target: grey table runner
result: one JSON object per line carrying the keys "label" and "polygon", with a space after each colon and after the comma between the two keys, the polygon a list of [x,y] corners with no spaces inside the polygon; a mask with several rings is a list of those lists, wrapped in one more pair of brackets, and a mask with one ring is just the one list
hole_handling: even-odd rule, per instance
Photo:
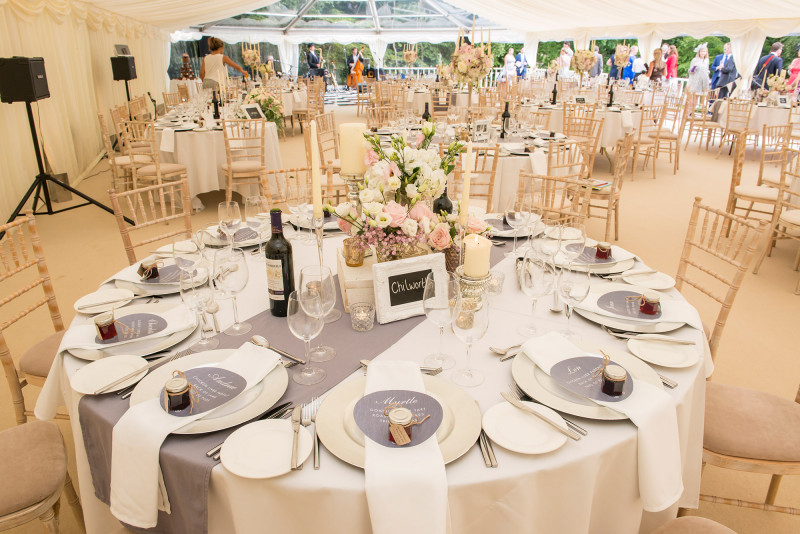
{"label": "grey table runner", "polygon": [[[205,534],[208,530],[208,488],[211,470],[219,463],[205,456],[205,452],[222,442],[244,423],[235,427],[207,434],[187,435],[170,435],[162,445],[159,459],[172,513],[159,512],[157,526],[151,529],[142,529],[126,525],[130,529],[139,532],[174,534]],[[321,335],[312,341],[312,345],[323,344],[335,347],[337,354],[333,360],[313,363],[327,371],[325,380],[312,386],[302,386],[290,379],[286,392],[275,405],[290,401],[295,405],[309,401],[313,396],[321,396],[359,368],[361,359],[371,359],[382,353],[425,319],[420,316],[382,325],[376,323],[372,331],[356,332],[351,327],[349,315],[345,314],[338,282],[336,308],[342,313],[342,318],[325,326]],[[129,402],[112,393],[98,396],[85,395],[79,402],[79,419],[96,497],[107,505],[110,501],[110,482],[112,435],[113,427],[129,407]],[[285,318],[274,317],[267,310],[247,319],[254,329],[246,335],[234,337],[223,334],[216,335],[220,349],[237,348],[256,334],[266,337],[273,346],[302,357],[304,350],[304,344],[290,333]],[[492,248],[491,260],[492,266],[503,259],[505,246],[496,246]],[[289,373],[299,372],[301,365],[288,369]]]}

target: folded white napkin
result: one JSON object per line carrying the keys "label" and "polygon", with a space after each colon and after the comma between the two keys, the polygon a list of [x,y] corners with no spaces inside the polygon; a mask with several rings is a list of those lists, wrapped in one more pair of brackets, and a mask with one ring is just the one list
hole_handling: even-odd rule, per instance
{"label": "folded white napkin", "polygon": [[538,175],[543,176],[547,174],[547,157],[546,153],[542,150],[536,150],[530,153],[529,156],[531,163],[531,171],[534,175]]}
{"label": "folded white napkin", "polygon": [[[118,280],[155,287],[162,289],[166,286],[177,286],[178,282],[163,283],[153,282],[144,282],[138,272],[141,262],[140,261],[123,269],[109,278],[104,283],[112,282]],[[198,280],[207,276],[207,270],[204,268],[198,268],[195,275],[195,279]],[[155,255],[151,255],[144,259],[149,260],[165,260]],[[175,264],[169,258],[164,265],[170,265]]]}
{"label": "folded white napkin", "polygon": [[[157,397],[130,408],[114,426],[112,436],[112,453],[110,506],[112,514],[123,522],[142,528],[156,527],[160,492],[159,485],[159,453],[161,445],[168,435],[192,422],[215,412],[217,408],[201,414],[184,417],[172,416],[163,410]],[[260,382],[277,365],[279,358],[273,351],[245,342],[237,351],[221,363],[219,367],[238,374],[248,380],[244,392]]]}
{"label": "folded white napkin", "polygon": [[[378,534],[406,534],[412,532],[431,534],[442,534],[448,532],[449,527],[448,488],[444,463],[435,433],[424,442],[409,448],[391,448],[385,447],[365,437],[365,485],[373,533]],[[392,389],[402,389],[426,392],[418,364],[407,361],[373,361],[368,368],[365,390],[365,394]]]}
{"label": "folded white napkin", "polygon": [[160,147],[160,151],[165,152],[174,152],[175,130],[172,128],[165,128],[162,132]]}
{"label": "folded white napkin", "polygon": [[660,300],[661,316],[653,319],[633,318],[623,314],[618,314],[599,307],[597,303],[598,299],[611,290],[629,291],[633,290],[633,286],[615,283],[613,284],[595,284],[591,286],[588,295],[581,303],[577,304],[575,308],[610,317],[617,317],[627,322],[643,324],[648,324],[660,322],[667,322],[684,323],[698,330],[703,330],[702,322],[696,309],[690,304],[684,300],[663,298]]}
{"label": "folded white napkin", "polygon": [[623,129],[626,131],[633,129],[633,121],[632,114],[630,110],[623,110],[621,113],[621,121]]}
{"label": "folded white napkin", "polygon": [[[633,392],[627,399],[617,402],[592,401],[627,415],[638,428],[638,462],[639,488],[643,509],[649,512],[661,511],[675,503],[683,492],[682,468],[676,410],[673,400],[667,393],[641,380],[635,380],[629,376],[628,380],[634,380]],[[522,347],[522,352],[547,374],[554,365],[565,359],[587,354],[558,333],[550,332],[544,335],[528,340]]]}

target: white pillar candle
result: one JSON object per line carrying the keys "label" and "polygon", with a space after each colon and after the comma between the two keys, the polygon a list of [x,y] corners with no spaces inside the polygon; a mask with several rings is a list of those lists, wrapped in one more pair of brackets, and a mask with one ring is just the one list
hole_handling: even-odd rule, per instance
{"label": "white pillar candle", "polygon": [[339,126],[339,149],[341,170],[341,174],[346,175],[363,175],[367,169],[364,161],[366,150],[364,145],[365,141],[363,134],[366,126],[362,123],[346,123]]}
{"label": "white pillar candle", "polygon": [[318,218],[323,218],[322,201],[321,181],[320,170],[320,158],[317,131],[317,125],[315,120],[311,120],[309,124],[311,141],[311,165],[312,187],[313,213],[313,217]]}
{"label": "white pillar candle", "polygon": [[465,247],[463,270],[465,276],[473,278],[481,278],[489,274],[490,263],[491,241],[482,235],[472,234],[464,238],[464,249]]}
{"label": "white pillar candle", "polygon": [[459,223],[464,227],[466,226],[468,218],[471,172],[473,164],[473,157],[472,142],[470,141],[467,145],[466,155],[464,164],[463,181],[459,218]]}

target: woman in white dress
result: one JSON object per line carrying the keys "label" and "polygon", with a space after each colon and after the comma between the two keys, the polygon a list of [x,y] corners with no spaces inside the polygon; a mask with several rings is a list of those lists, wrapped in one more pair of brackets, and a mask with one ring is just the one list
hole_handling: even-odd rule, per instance
{"label": "woman in white dress", "polygon": [[503,74],[506,82],[511,86],[516,78],[516,59],[513,48],[510,48],[504,58],[504,67]]}
{"label": "woman in white dress", "polygon": [[242,73],[245,79],[249,78],[247,72],[224,54],[224,44],[222,40],[218,38],[212,37],[209,40],[209,46],[211,53],[205,56],[201,65],[200,76],[203,81],[203,88],[208,88],[215,90],[219,90],[219,82],[226,78],[227,70],[226,65],[231,67]]}
{"label": "woman in white dress", "polygon": [[698,93],[709,91],[709,63],[707,43],[701,43],[695,50],[696,56],[691,62],[689,70],[689,77],[687,87],[687,91]]}

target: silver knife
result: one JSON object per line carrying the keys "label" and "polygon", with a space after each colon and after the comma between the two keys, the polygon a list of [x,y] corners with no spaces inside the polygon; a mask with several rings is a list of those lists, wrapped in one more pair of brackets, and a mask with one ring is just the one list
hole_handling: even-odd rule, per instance
{"label": "silver knife", "polygon": [[291,461],[291,470],[298,470],[298,449],[299,433],[302,417],[302,405],[298,405],[293,409],[291,418],[293,433],[293,437]]}
{"label": "silver knife", "polygon": [[490,462],[490,466],[497,469],[498,465],[494,452],[491,440],[482,428],[481,432],[486,445],[486,447]]}
{"label": "silver knife", "polygon": [[563,428],[551,420],[508,394],[504,392],[500,392],[501,396],[508,402],[515,407],[525,412],[535,416],[542,420],[561,433],[576,441],[581,439],[580,434],[571,430]]}

